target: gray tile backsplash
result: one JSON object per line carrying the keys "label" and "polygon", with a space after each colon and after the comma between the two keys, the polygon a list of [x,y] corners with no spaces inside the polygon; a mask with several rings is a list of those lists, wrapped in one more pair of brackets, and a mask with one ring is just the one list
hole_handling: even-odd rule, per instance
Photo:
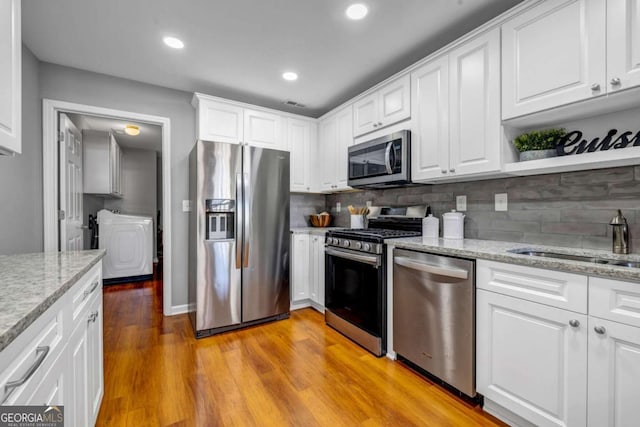
{"label": "gray tile backsplash", "polygon": [[308,215],[320,213],[326,209],[326,196],[322,194],[302,194],[292,193],[290,197],[290,224],[291,228],[300,227],[305,227],[310,226],[308,219]]}
{"label": "gray tile backsplash", "polygon": [[[348,204],[365,205],[366,201],[371,201],[374,206],[385,206],[420,204],[429,204],[436,216],[455,208],[455,196],[467,195],[467,209],[465,221],[465,236],[471,238],[545,244],[607,250],[611,248],[611,228],[608,224],[619,207],[629,222],[634,252],[640,252],[640,166],[625,167],[523,177],[518,177],[383,190],[361,191],[326,195],[326,205],[334,216],[334,226],[349,226],[349,216],[345,209]],[[321,196],[296,195],[292,195],[292,225],[294,221],[294,204],[298,215],[322,203]],[[508,193],[508,212],[498,212],[494,211],[494,194]],[[336,202],[342,203],[342,211],[338,214],[335,208]],[[632,239],[636,236],[639,241],[634,245]]]}

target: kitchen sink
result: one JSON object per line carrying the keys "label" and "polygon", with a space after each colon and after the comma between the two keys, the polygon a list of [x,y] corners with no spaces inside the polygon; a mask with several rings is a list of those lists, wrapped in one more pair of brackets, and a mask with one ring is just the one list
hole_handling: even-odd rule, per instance
{"label": "kitchen sink", "polygon": [[531,250],[532,249],[515,249],[507,251],[511,253],[529,256],[549,258],[586,262],[598,264],[628,267],[635,268],[640,268],[640,262],[596,257],[577,255],[565,254],[552,252]]}

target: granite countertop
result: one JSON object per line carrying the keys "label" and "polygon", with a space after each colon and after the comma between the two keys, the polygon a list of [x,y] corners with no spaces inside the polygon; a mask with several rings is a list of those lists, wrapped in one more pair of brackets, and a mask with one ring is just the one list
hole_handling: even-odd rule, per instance
{"label": "granite countertop", "polygon": [[0,351],[7,347],[11,342],[52,305],[105,255],[105,250],[87,250],[89,251],[53,252],[0,256]]}
{"label": "granite countertop", "polygon": [[342,229],[345,227],[296,227],[291,229],[291,233],[300,233],[318,235],[325,235],[328,230],[335,230]]}
{"label": "granite countertop", "polygon": [[532,250],[584,256],[640,262],[640,254],[617,255],[607,251],[582,249],[508,242],[470,239],[455,240],[451,239],[424,239],[420,237],[409,237],[411,238],[389,239],[384,242],[399,248],[412,249],[427,252],[476,259],[483,259],[548,269],[559,270],[587,275],[593,275],[623,280],[640,281],[640,268],[598,264],[589,262],[547,258],[510,253],[509,250],[526,248]]}

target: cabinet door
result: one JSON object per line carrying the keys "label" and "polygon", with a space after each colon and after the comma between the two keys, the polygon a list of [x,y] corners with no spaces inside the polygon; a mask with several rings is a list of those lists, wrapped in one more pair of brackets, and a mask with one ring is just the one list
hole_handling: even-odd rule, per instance
{"label": "cabinet door", "polygon": [[102,294],[100,291],[94,298],[88,313],[92,316],[87,326],[86,344],[87,360],[87,393],[88,415],[92,425],[94,425],[99,411],[103,395],[104,389],[103,352],[103,322],[102,299]]}
{"label": "cabinet door", "polygon": [[335,166],[335,189],[339,190],[350,189],[347,184],[348,180],[348,150],[349,146],[353,145],[353,119],[352,108],[350,106],[337,113],[337,126],[336,149],[334,160]]}
{"label": "cabinet door", "polygon": [[21,96],[22,92],[21,73],[21,51],[22,47],[21,38],[21,5],[20,0],[5,0],[0,3],[0,95],[0,144],[0,154],[21,153]]}
{"label": "cabinet door", "polygon": [[312,124],[306,121],[289,118],[287,121],[287,140],[289,145],[290,157],[290,192],[307,192],[311,190],[310,183],[312,165],[310,157],[311,149],[311,131]]}
{"label": "cabinet door", "polygon": [[449,174],[461,175],[497,171],[501,168],[500,156],[502,143],[501,134],[500,105],[500,37],[499,29],[495,29],[463,45],[450,53],[450,151]]}
{"label": "cabinet door", "polygon": [[244,117],[243,108],[224,103],[204,100],[199,100],[198,109],[198,139],[238,144],[243,141],[243,123]]}
{"label": "cabinet door", "polygon": [[320,308],[324,308],[324,289],[325,285],[324,281],[325,273],[325,253],[324,236],[312,236],[310,262],[311,266],[310,270],[311,284],[311,299]]}
{"label": "cabinet door", "polygon": [[357,137],[358,136],[372,131],[378,128],[378,117],[379,113],[378,98],[378,93],[375,92],[358,101],[353,104],[353,136]]}
{"label": "cabinet door", "polygon": [[66,354],[60,354],[42,380],[29,400],[28,405],[66,405],[65,396],[66,378],[67,374],[66,363]]}
{"label": "cabinet door", "polygon": [[[586,424],[587,381],[585,373],[587,369],[587,316],[478,289],[477,294],[476,356],[477,376],[477,390],[487,398],[538,426],[582,426]],[[571,327],[569,322],[579,321],[579,326]]]}
{"label": "cabinet door", "polygon": [[413,180],[422,180],[441,177],[448,173],[449,159],[449,64],[448,55],[431,62],[416,70],[411,74],[413,95],[412,100],[412,109],[415,120],[415,132],[413,133],[411,146],[412,154],[411,174]]}
{"label": "cabinet door", "polygon": [[502,118],[507,119],[559,106],[604,94],[607,88],[605,82],[605,38],[606,2],[597,0],[549,0],[507,21],[502,27],[502,69],[503,73],[502,100]]}
{"label": "cabinet door", "polygon": [[336,165],[337,141],[338,134],[337,130],[337,117],[333,116],[323,120],[319,126],[320,140],[318,145],[319,169],[318,173],[320,188],[323,191],[333,191],[336,187],[335,183],[336,177]]}
{"label": "cabinet door", "polygon": [[410,89],[411,83],[410,75],[407,74],[397,80],[386,85],[378,91],[379,97],[379,103],[378,126],[387,126],[409,118],[411,115]]}
{"label": "cabinet door", "polygon": [[[640,328],[603,320],[593,317],[589,317],[589,356],[588,379],[589,386],[588,397],[588,425],[592,427],[609,426],[615,427],[630,426],[637,426],[640,415]],[[595,332],[595,328],[599,328],[600,333]]]}
{"label": "cabinet door", "polygon": [[244,142],[253,146],[282,150],[287,150],[286,142],[283,137],[282,126],[282,117],[276,114],[245,109],[244,112]]}
{"label": "cabinet door", "polygon": [[66,409],[67,413],[67,418],[73,420],[72,426],[86,426],[90,425],[90,418],[88,378],[88,322],[90,313],[85,313],[84,317],[79,319],[69,341],[67,351],[69,354],[69,363],[67,397]]}
{"label": "cabinet door", "polygon": [[310,263],[309,255],[310,253],[310,236],[307,234],[294,233],[292,236],[292,252],[293,256],[292,261],[292,288],[291,297],[293,302],[304,300],[310,298],[310,283],[309,279]]}
{"label": "cabinet door", "polygon": [[[640,0],[612,0],[607,2],[607,53],[608,91],[626,89],[640,85]],[[615,80],[619,78],[619,83]]]}

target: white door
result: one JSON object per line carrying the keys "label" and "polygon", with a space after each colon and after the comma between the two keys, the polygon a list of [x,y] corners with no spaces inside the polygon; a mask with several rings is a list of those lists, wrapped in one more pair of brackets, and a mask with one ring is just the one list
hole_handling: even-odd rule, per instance
{"label": "white door", "polygon": [[640,420],[640,328],[603,320],[589,316],[589,356],[588,381],[589,385],[588,400],[588,422],[590,427],[610,426],[615,427],[628,427],[637,426]]}
{"label": "white door", "polygon": [[21,153],[21,97],[22,93],[21,76],[21,5],[20,0],[5,0],[0,3],[0,95],[0,144],[0,152],[13,153]]}
{"label": "white door", "polygon": [[411,83],[410,76],[408,74],[388,84],[379,90],[379,102],[378,127],[390,125],[410,117],[411,113],[410,91]]}
{"label": "white door", "polygon": [[198,106],[198,139],[238,144],[243,141],[243,124],[244,116],[242,108],[229,104],[205,100],[200,100]]}
{"label": "white door", "polygon": [[322,121],[319,126],[320,139],[318,147],[319,159],[319,169],[318,173],[320,180],[320,189],[323,191],[331,191],[336,188],[335,181],[337,142],[337,119],[335,115]]}
{"label": "white door", "polygon": [[[601,0],[549,0],[507,21],[502,27],[502,66],[503,76],[502,97],[502,119],[507,119],[555,107],[605,94],[607,89],[605,48],[606,2]],[[613,2],[623,2],[626,0],[613,0]]]}
{"label": "white door", "polygon": [[244,142],[254,146],[282,150],[287,150],[286,142],[283,137],[282,126],[282,117],[276,114],[245,109],[244,112]]}
{"label": "white door", "polygon": [[350,106],[337,113],[336,118],[337,124],[336,150],[334,159],[335,165],[335,173],[336,189],[347,189],[351,188],[347,185],[348,179],[348,149],[353,143],[353,118],[352,107]]}
{"label": "white door", "polygon": [[309,234],[295,233],[292,236],[292,286],[291,298],[292,302],[304,300],[309,298],[310,294],[309,272],[310,264],[309,256],[310,252],[310,238]]}
{"label": "white door", "polygon": [[587,316],[580,314],[483,290],[477,290],[477,324],[476,373],[477,391],[489,399],[538,426],[586,426],[587,378]]}
{"label": "white door", "polygon": [[307,192],[311,190],[310,185],[310,181],[312,165],[310,157],[311,149],[311,123],[306,121],[291,118],[287,118],[287,140],[289,145],[290,157],[290,192]]}
{"label": "white door", "polygon": [[449,67],[448,56],[444,56],[431,62],[416,70],[411,74],[413,95],[412,100],[412,109],[415,120],[416,132],[412,134],[411,154],[412,180],[425,180],[447,175],[449,163]]}
{"label": "white door", "polygon": [[83,171],[83,165],[82,134],[65,114],[60,114],[59,119],[60,140],[59,145],[59,208],[61,212],[59,217],[60,245],[60,251],[83,250],[83,232],[82,228],[83,216],[83,187],[82,183]]}
{"label": "white door", "polygon": [[378,101],[378,91],[371,94],[353,104],[353,136],[357,137],[358,136],[372,131],[378,128],[378,116],[379,112]]}
{"label": "white door", "polygon": [[640,85],[640,0],[614,0],[607,2],[607,58],[608,92],[634,87]]}
{"label": "white door", "polygon": [[450,151],[449,174],[460,175],[497,171],[501,168],[500,156],[502,143],[501,134],[500,105],[500,30],[495,29],[474,39],[451,52],[449,56],[450,64]]}

